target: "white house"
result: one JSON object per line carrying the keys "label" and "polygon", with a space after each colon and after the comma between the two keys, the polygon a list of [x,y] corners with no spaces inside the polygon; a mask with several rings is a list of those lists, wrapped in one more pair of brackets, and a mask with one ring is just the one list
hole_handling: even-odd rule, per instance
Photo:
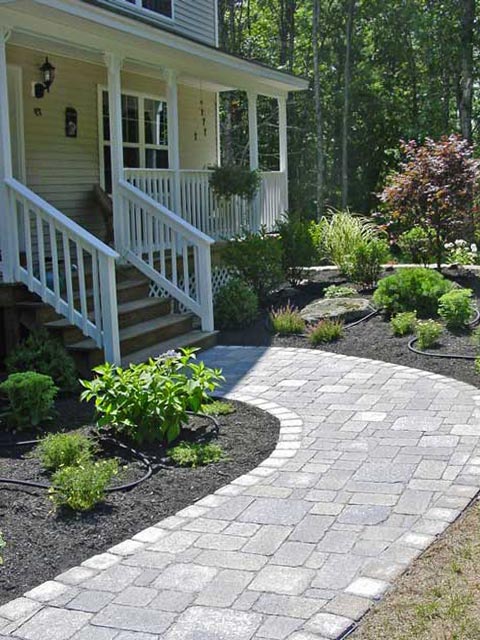
{"label": "white house", "polygon": [[[50,330],[59,332],[73,352],[90,354],[89,366],[103,357],[113,362],[138,359],[158,349],[201,342],[213,335],[211,248],[214,241],[238,233],[243,225],[271,227],[287,208],[287,141],[286,100],[289,92],[307,89],[307,81],[219,50],[217,0],[0,0],[0,260],[1,288],[20,283],[36,296],[13,295],[8,302],[19,310],[17,317],[24,318],[34,311]],[[234,89],[248,92],[250,166],[258,169],[257,96],[265,95],[279,100],[280,171],[264,173],[258,201],[251,208],[238,200],[219,208],[210,190],[208,168],[219,162],[218,93]],[[107,243],[105,226],[109,208],[113,208],[113,242]],[[148,297],[150,283],[170,296],[169,300]],[[199,318],[201,326],[195,330],[195,318]]]}

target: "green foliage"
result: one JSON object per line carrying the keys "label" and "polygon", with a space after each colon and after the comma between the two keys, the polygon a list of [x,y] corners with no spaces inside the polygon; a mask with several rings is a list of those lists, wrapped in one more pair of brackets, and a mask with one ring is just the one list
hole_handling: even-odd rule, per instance
{"label": "green foliage", "polygon": [[256,293],[252,290],[250,286],[238,278],[233,278],[221,288],[215,296],[214,307],[215,324],[218,329],[232,329],[245,327],[253,323],[257,317],[259,304],[258,297]]}
{"label": "green foliage", "polygon": [[431,229],[424,229],[418,225],[402,233],[399,237],[397,243],[406,261],[426,266],[435,260],[434,252],[435,232]]}
{"label": "green foliage", "polygon": [[319,224],[321,245],[320,249],[327,259],[337,266],[342,273],[347,274],[349,270],[350,262],[350,256],[356,252],[357,248],[364,245],[375,237],[376,233],[375,227],[372,223],[361,217],[352,215],[348,210],[341,212],[332,212],[330,216],[322,219]]}
{"label": "green foliage", "polygon": [[51,377],[35,372],[28,371],[21,373],[13,373],[8,376],[7,380],[0,384],[0,391],[8,397],[9,407],[6,414],[7,423],[14,428],[21,429],[36,427],[49,420],[53,417],[54,403],[58,390]]}
{"label": "green foliage", "polygon": [[263,229],[260,233],[246,232],[244,236],[235,238],[226,244],[223,254],[224,263],[229,267],[256,292],[261,303],[265,302],[269,294],[281,284],[284,278],[282,263],[282,247],[278,238],[270,236]]}
{"label": "green foliage", "polygon": [[212,190],[217,197],[221,199],[230,200],[233,196],[238,196],[251,202],[257,193],[261,183],[261,175],[259,171],[251,171],[245,167],[239,166],[226,165],[224,166],[217,166],[212,168],[212,172],[209,179]]}
{"label": "green foliage", "polygon": [[55,434],[51,434],[42,440],[36,448],[36,454],[40,460],[43,467],[49,471],[55,471],[62,467],[67,467],[78,466],[82,464],[86,461],[90,461],[95,451],[95,446],[91,439],[81,434],[75,433],[70,434],[66,433],[59,433]]}
{"label": "green foliage", "polygon": [[281,335],[301,334],[305,329],[305,321],[301,316],[299,311],[288,303],[286,306],[270,312],[270,319],[275,332]]}
{"label": "green foliage", "polygon": [[417,343],[420,349],[427,349],[434,346],[443,332],[443,326],[434,320],[430,319],[428,320],[421,320],[417,322],[415,332],[418,341]]}
{"label": "green foliage", "polygon": [[401,144],[405,159],[401,164],[399,170],[391,174],[386,187],[381,195],[390,222],[402,230],[418,225],[428,234],[433,234],[433,251],[439,269],[445,254],[445,243],[460,233],[472,231],[471,226],[472,215],[480,173],[480,163],[474,159],[472,146],[458,135],[453,134],[436,141],[428,137],[421,146],[415,141]]}
{"label": "green foliage", "polygon": [[439,303],[438,312],[441,318],[445,321],[447,328],[452,329],[460,329],[466,326],[471,319],[474,312],[473,295],[473,291],[469,289],[455,289],[445,294],[440,298]]}
{"label": "green foliage", "polygon": [[417,267],[419,268],[406,268],[397,270],[396,273],[381,280],[373,297],[374,302],[377,306],[386,310],[389,315],[400,313],[404,311],[417,311],[418,316],[422,318],[437,316],[439,298],[452,289],[453,285],[439,273],[433,270]]}
{"label": "green foliage", "polygon": [[352,297],[357,295],[357,291],[351,287],[347,286],[339,285],[331,285],[325,289],[324,293],[324,297],[328,299],[348,297]]}
{"label": "green foliage", "polygon": [[447,243],[445,244],[446,258],[446,262],[450,264],[463,265],[469,265],[478,264],[479,258],[477,243],[472,243],[469,245],[464,239],[458,239],[453,242]]}
{"label": "green foliage", "polygon": [[480,326],[474,329],[471,334],[471,341],[474,347],[478,350],[480,350]]}
{"label": "green foliage", "polygon": [[82,512],[92,510],[96,505],[104,500],[106,488],[113,477],[118,474],[118,464],[116,460],[111,459],[94,462],[86,460],[77,466],[62,467],[55,472],[52,477],[52,486],[49,491],[50,500],[58,507],[66,506],[73,510]]}
{"label": "green foliage", "polygon": [[211,415],[215,416],[228,415],[235,413],[236,409],[232,403],[225,401],[215,400],[205,404],[201,406],[200,412],[206,415]]}
{"label": "green foliage", "polygon": [[280,236],[282,251],[282,261],[283,269],[289,282],[293,286],[297,286],[301,281],[304,268],[315,265],[318,260],[318,250],[314,243],[311,231],[312,226],[310,221],[303,219],[299,214],[288,213],[283,220],[277,223],[277,231]]}
{"label": "green foliage", "polygon": [[222,448],[218,445],[210,443],[205,444],[201,443],[197,443],[181,442],[176,446],[167,450],[167,453],[175,464],[182,467],[190,467],[194,468],[218,462],[225,457]]}
{"label": "green foliage", "polygon": [[18,345],[6,359],[5,364],[8,373],[34,371],[51,377],[60,390],[73,390],[77,385],[77,374],[74,362],[61,343],[55,339],[44,329],[39,329],[32,332],[25,341]]}
{"label": "green foliage", "polygon": [[329,343],[337,340],[343,337],[343,325],[342,321],[327,319],[322,320],[316,325],[308,329],[308,336],[310,343],[314,346],[324,343]]}
{"label": "green foliage", "polygon": [[209,394],[219,387],[220,383],[224,380],[220,370],[208,368],[203,362],[196,362],[195,349],[182,349],[180,353],[170,352],[141,364],[132,364],[125,369],[107,363],[94,369],[96,376],[92,381],[80,381],[85,389],[80,398],[87,401],[95,400],[98,424],[101,429],[112,428],[119,436],[133,440],[138,443],[160,441],[172,442],[178,437],[181,427],[187,420],[186,410],[197,411],[209,400]]}
{"label": "green foliage", "polygon": [[394,335],[400,337],[407,335],[414,334],[417,322],[417,315],[415,310],[410,312],[405,312],[399,313],[391,318],[390,323],[392,330]]}
{"label": "green foliage", "polygon": [[375,286],[382,272],[382,265],[389,259],[389,250],[386,241],[375,238],[371,238],[361,242],[354,246],[346,259],[346,263],[344,267],[344,273],[351,281],[365,288],[370,289]]}
{"label": "green foliage", "polygon": [[0,566],[4,565],[3,564],[3,559],[2,550],[5,548],[6,544],[2,531],[0,531]]}
{"label": "green foliage", "polygon": [[475,363],[474,367],[475,369],[475,373],[480,375],[480,356],[477,356],[476,360],[475,358]]}

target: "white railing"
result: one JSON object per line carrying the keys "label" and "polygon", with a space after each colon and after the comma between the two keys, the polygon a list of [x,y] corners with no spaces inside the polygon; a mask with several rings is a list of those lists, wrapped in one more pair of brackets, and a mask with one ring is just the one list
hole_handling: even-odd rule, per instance
{"label": "white railing", "polygon": [[[11,215],[15,218],[11,227],[14,231],[10,239],[16,280],[24,283],[29,290],[39,295],[44,302],[54,307],[57,313],[65,317],[104,350],[106,361],[120,364],[120,349],[115,272],[115,263],[120,255],[16,180],[10,177],[5,182],[9,198]],[[20,246],[24,247],[25,260],[21,259]]]}
{"label": "white railing", "polygon": [[175,206],[175,172],[161,169],[127,169],[124,178],[133,185],[146,193],[153,199],[178,214],[191,225],[216,240],[227,239],[239,234],[245,229],[256,230],[263,224],[269,231],[273,231],[276,223],[283,215],[287,209],[287,186],[285,173],[277,172],[262,173],[261,188],[256,200],[250,203],[238,197],[226,201],[216,198],[210,186],[209,178],[212,172],[208,170],[181,170],[178,177],[180,205],[178,213]]}
{"label": "white railing", "polygon": [[214,327],[210,245],[215,241],[206,235],[145,193],[125,180],[121,180],[118,189],[123,223],[124,257],[162,289],[166,291],[181,304],[201,318],[203,331],[212,331]]}

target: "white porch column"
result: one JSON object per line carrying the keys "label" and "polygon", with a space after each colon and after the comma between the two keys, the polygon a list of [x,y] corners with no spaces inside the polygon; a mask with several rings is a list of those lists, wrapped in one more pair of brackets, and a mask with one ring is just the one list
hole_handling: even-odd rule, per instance
{"label": "white porch column", "polygon": [[[250,170],[253,171],[259,169],[258,133],[258,95],[254,92],[247,92],[248,104],[249,139],[249,148]],[[261,222],[261,217],[262,195],[263,189],[261,185],[259,190],[252,203],[252,231],[256,232],[260,230]]]}
{"label": "white porch column", "polygon": [[120,254],[124,253],[126,246],[124,211],[118,188],[119,181],[124,178],[123,141],[122,120],[121,85],[121,71],[123,60],[119,55],[112,53],[106,53],[105,58],[108,74],[109,127],[110,133],[110,142],[112,185],[114,240],[115,248]]}
{"label": "white porch column", "polygon": [[287,96],[278,97],[279,127],[279,142],[280,170],[283,174],[284,194],[282,193],[284,210],[288,210],[289,203],[288,202],[288,153],[287,130]]}
{"label": "white porch column", "polygon": [[4,180],[12,177],[12,157],[9,114],[8,83],[7,75],[6,44],[10,34],[7,29],[0,27],[0,246],[2,254],[3,282],[15,282],[16,266],[18,262],[18,237],[16,223],[16,218]]}
{"label": "white porch column", "polygon": [[174,211],[177,215],[181,215],[180,175],[179,131],[178,89],[176,74],[172,69],[167,72],[167,106],[168,128],[168,141],[169,167],[174,173],[173,197]]}

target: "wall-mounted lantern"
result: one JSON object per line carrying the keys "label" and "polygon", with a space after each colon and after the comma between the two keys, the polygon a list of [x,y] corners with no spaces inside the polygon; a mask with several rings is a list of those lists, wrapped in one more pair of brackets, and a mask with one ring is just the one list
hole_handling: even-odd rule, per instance
{"label": "wall-mounted lantern", "polygon": [[40,70],[42,74],[42,78],[43,82],[35,83],[34,88],[34,94],[36,98],[43,98],[45,91],[49,92],[50,88],[54,81],[55,77],[55,68],[49,61],[47,56],[45,62],[41,65]]}

